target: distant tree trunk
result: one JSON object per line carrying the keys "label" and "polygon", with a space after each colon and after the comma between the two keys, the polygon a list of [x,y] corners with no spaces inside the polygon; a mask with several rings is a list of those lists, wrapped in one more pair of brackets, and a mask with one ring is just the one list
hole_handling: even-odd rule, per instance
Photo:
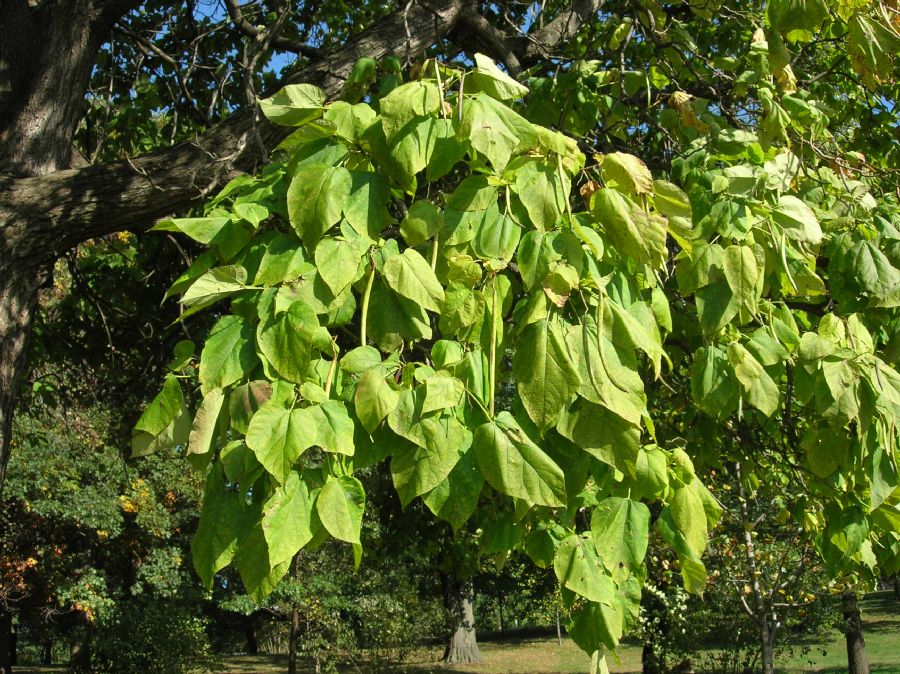
{"label": "distant tree trunk", "polygon": [[900,574],[896,574],[893,579],[893,588],[894,598],[900,602]]}
{"label": "distant tree trunk", "polygon": [[70,652],[69,670],[76,672],[89,672],[91,668],[90,633],[85,629],[79,629],[76,633],[75,641],[72,644]]}
{"label": "distant tree trunk", "polygon": [[443,659],[445,662],[462,664],[479,663],[483,661],[477,644],[474,620],[474,590],[471,580],[462,581],[449,574],[446,578],[445,598],[446,604],[450,613],[453,627],[449,642],[446,647]]}
{"label": "distant tree trunk", "polygon": [[7,609],[0,607],[0,674],[11,674],[13,665],[15,661],[15,639],[13,631],[12,616],[11,612]]}
{"label": "distant tree trunk", "polygon": [[42,646],[41,663],[44,666],[49,666],[53,664],[52,660],[53,640],[50,638],[46,638]]}
{"label": "distant tree trunk", "polygon": [[739,485],[741,522],[744,534],[744,551],[749,574],[753,600],[753,606],[745,605],[746,609],[756,622],[759,639],[761,662],[761,667],[763,674],[774,674],[774,641],[778,624],[771,606],[759,582],[760,574],[756,566],[755,545],[753,539],[753,521],[749,514],[747,504],[747,497],[742,480],[742,466],[738,461],[735,465],[736,477]]}
{"label": "distant tree trunk", "polygon": [[258,635],[256,627],[256,621],[252,620],[245,628],[244,633],[245,631],[246,649],[248,655],[259,655],[259,648]]}
{"label": "distant tree trunk", "polygon": [[[300,610],[297,603],[292,603],[291,610],[291,615],[290,632],[288,650],[288,674],[297,674],[297,669],[298,640],[299,636]],[[294,557],[292,563],[292,575],[294,580],[299,579],[300,565],[300,553],[298,552]]]}
{"label": "distant tree trunk", "polygon": [[870,674],[869,662],[862,629],[861,617],[856,592],[847,592],[842,597],[842,608],[845,625],[844,629],[847,648],[848,664],[848,674]]}

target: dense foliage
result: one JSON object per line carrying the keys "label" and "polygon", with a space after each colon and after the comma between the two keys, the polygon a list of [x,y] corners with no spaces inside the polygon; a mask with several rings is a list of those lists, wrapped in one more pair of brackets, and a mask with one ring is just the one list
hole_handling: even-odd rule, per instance
{"label": "dense foliage", "polygon": [[[678,556],[686,589],[702,593],[708,581],[701,556],[722,509],[697,476],[694,462],[717,461],[756,480],[776,457],[803,476],[807,498],[795,510],[832,574],[893,569],[898,557],[895,447],[900,378],[881,352],[892,337],[898,273],[890,259],[899,221],[895,198],[821,160],[815,141],[827,133],[829,107],[809,92],[798,92],[780,40],[800,39],[825,18],[807,7],[799,20],[769,8],[770,30],[752,32],[735,67],[758,98],[758,127],[729,129],[726,117],[677,90],[669,98],[673,123],[688,145],[661,180],[634,154],[610,151],[587,159],[574,140],[537,122],[585,133],[598,121],[552,117],[575,77],[590,78],[594,89],[628,87],[628,77],[595,61],[576,62],[560,79],[532,79],[532,93],[479,54],[470,70],[426,60],[407,84],[392,83],[360,102],[377,73],[374,61],[360,60],[341,101],[326,103],[324,93],[308,85],[292,86],[260,104],[271,121],[297,127],[258,176],[238,178],[208,204],[205,217],[165,221],[157,226],[213,245],[172,287],[192,313],[229,298],[231,311],[218,320],[196,359],[187,346],[174,372],[197,378],[203,398],[192,423],[175,373],[135,428],[135,454],[183,443],[193,461],[210,465],[200,527],[194,546],[196,568],[206,582],[233,560],[250,592],[264,596],[286,572],[292,554],[329,536],[350,543],[361,559],[360,532],[366,496],[353,471],[390,457],[394,485],[404,505],[420,497],[436,516],[459,528],[476,510],[496,522],[492,553],[521,546],[538,565],[554,567],[571,617],[570,634],[602,666],[603,657],[636,622],[653,504],[654,525]],[[498,372],[508,360],[518,396],[505,410],[497,404]],[[724,445],[754,439],[750,468]],[[865,80],[879,76],[877,61],[856,60]],[[682,396],[672,410],[663,386]],[[596,96],[582,80],[576,93]],[[850,28],[868,20],[853,13]]]}

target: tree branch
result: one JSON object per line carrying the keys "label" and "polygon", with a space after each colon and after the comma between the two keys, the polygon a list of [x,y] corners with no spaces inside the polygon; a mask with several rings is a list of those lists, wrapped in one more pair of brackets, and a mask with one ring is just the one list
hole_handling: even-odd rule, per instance
{"label": "tree branch", "polygon": [[[243,33],[254,40],[264,39],[265,33],[249,22],[244,16],[237,0],[226,0],[226,6],[228,13],[236,27]],[[304,43],[278,36],[271,40],[271,47],[277,50],[293,52],[312,59],[320,58],[322,55],[320,50]]]}
{"label": "tree branch", "polygon": [[[86,239],[121,230],[146,230],[156,219],[184,209],[202,199],[234,173],[252,170],[259,154],[247,141],[254,127],[254,110],[244,108],[197,138],[142,157],[79,169],[58,171],[44,176],[25,178],[0,177],[0,250],[4,250],[4,263],[22,265],[26,268],[39,268]],[[405,33],[404,20],[412,27],[413,49],[424,50],[435,40],[433,26],[438,19],[446,31],[454,27],[462,9],[462,0],[445,0],[428,10],[414,5],[404,18],[403,10],[393,12],[354,37],[342,48],[312,64],[280,84],[307,82],[322,87],[330,99],[336,96],[357,60],[366,55],[377,59],[393,52]],[[268,147],[274,146],[291,131],[264,121],[257,130]]]}

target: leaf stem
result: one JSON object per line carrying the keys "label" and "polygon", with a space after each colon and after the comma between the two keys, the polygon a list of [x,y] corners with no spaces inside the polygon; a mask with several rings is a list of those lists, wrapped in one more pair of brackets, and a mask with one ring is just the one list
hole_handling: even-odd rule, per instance
{"label": "leaf stem", "polygon": [[497,321],[498,305],[496,281],[496,275],[493,279],[492,292],[491,332],[489,370],[490,384],[489,413],[492,420],[495,416],[496,378],[496,354],[497,332]]}
{"label": "leaf stem", "polygon": [[374,275],[375,271],[374,264],[370,258],[370,267],[368,279],[364,293],[361,312],[360,329],[360,345],[364,347],[367,343],[367,316],[370,298],[374,280]]}
{"label": "leaf stem", "polygon": [[435,271],[438,257],[439,247],[439,241],[437,235],[434,237],[432,245],[431,266],[432,271]]}
{"label": "leaf stem", "polygon": [[333,338],[332,343],[332,360],[326,380],[325,385],[325,396],[330,398],[330,393],[336,371],[336,368],[338,360],[338,350],[336,342],[336,338]]}

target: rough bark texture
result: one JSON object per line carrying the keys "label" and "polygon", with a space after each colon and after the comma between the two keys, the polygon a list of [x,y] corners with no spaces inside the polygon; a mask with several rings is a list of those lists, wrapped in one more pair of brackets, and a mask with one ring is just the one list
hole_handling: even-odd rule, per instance
{"label": "rough bark texture", "polygon": [[851,592],[842,595],[842,608],[845,625],[845,636],[847,649],[848,667],[849,674],[870,674],[869,662],[862,629],[861,617],[856,594]]}
{"label": "rough bark texture", "polygon": [[443,657],[444,662],[465,664],[472,663],[480,663],[482,659],[477,643],[474,619],[474,592],[471,580],[461,581],[454,577],[448,577],[447,582],[446,595],[447,607],[450,613],[453,626],[451,635]]}
{"label": "rough bark texture", "polygon": [[0,43],[0,171],[23,176],[42,175],[69,166],[72,138],[82,113],[83,99],[98,49],[107,38],[114,22],[125,12],[141,3],[136,0],[97,2],[86,0],[46,0],[42,2],[8,0],[0,4],[0,23],[3,27],[3,39]]}
{"label": "rough bark texture", "polygon": [[11,674],[13,665],[15,660],[15,643],[12,626],[12,616],[8,609],[0,604],[0,674]]}

